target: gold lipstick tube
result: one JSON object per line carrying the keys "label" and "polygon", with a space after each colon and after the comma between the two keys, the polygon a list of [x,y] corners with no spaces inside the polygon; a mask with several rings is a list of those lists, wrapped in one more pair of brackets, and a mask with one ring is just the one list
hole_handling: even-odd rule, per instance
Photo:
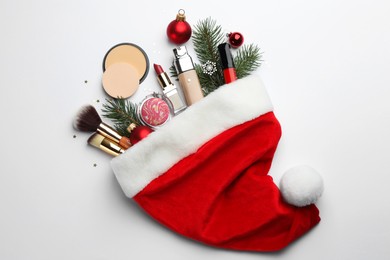
{"label": "gold lipstick tube", "polygon": [[163,72],[157,76],[158,81],[163,90],[164,95],[170,100],[173,106],[174,114],[176,115],[183,111],[187,106],[180,96],[180,95],[176,87],[171,81],[166,72]]}

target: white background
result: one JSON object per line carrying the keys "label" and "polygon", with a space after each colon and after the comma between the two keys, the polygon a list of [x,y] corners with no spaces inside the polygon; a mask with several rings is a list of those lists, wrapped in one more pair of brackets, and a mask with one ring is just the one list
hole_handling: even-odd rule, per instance
{"label": "white background", "polygon": [[[19,259],[181,259],[387,259],[389,255],[390,227],[389,163],[390,131],[390,1],[202,1],[160,1],[0,0],[0,80],[1,94],[0,111],[2,115],[1,133],[0,194],[0,259],[8,260]],[[325,182],[325,191],[318,203],[322,219],[321,223],[306,235],[281,252],[265,254],[229,251],[211,248],[183,238],[154,222],[133,202],[122,194],[109,165],[110,156],[85,144],[90,134],[78,132],[72,128],[72,119],[81,105],[92,104],[99,107],[106,96],[101,87],[102,59],[109,48],[120,42],[134,42],[147,52],[151,63],[159,63],[167,70],[172,60],[172,45],[167,40],[164,30],[180,8],[185,9],[188,21],[193,27],[199,20],[211,17],[228,32],[239,31],[244,35],[246,43],[257,43],[264,53],[262,66],[255,72],[263,78],[275,107],[275,113],[282,125],[283,133],[270,173],[277,183],[285,170],[298,164],[309,164],[320,172]],[[140,99],[149,91],[158,87],[153,68],[133,99]]]}

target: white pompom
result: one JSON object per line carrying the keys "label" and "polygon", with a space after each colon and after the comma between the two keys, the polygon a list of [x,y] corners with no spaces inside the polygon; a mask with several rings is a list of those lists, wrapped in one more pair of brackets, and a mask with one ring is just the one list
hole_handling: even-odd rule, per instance
{"label": "white pompom", "polygon": [[301,166],[297,166],[286,171],[282,177],[280,183],[280,190],[285,201],[290,204],[296,206],[301,207],[309,205],[315,203],[322,194],[324,189],[324,184],[322,178],[318,172],[312,168],[308,166],[303,165]]}

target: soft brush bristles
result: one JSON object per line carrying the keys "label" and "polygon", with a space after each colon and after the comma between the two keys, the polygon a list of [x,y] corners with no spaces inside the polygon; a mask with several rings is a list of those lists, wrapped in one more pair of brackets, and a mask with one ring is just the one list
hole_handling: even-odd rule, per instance
{"label": "soft brush bristles", "polygon": [[104,136],[103,136],[99,134],[96,133],[89,137],[89,139],[87,141],[89,144],[95,147],[99,148],[104,139]]}
{"label": "soft brush bristles", "polygon": [[75,129],[85,132],[92,132],[96,131],[98,127],[102,122],[101,118],[100,117],[95,108],[91,105],[86,105],[82,107],[81,107],[74,120],[73,125]]}

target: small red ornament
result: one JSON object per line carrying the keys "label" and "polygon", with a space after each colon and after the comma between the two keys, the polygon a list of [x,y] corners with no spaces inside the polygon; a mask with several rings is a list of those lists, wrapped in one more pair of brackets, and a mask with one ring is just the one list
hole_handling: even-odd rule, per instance
{"label": "small red ornament", "polygon": [[129,138],[132,145],[134,145],[149,135],[153,131],[150,127],[142,125],[140,125],[138,126],[132,123],[127,129],[130,134]]}
{"label": "small red ornament", "polygon": [[237,48],[241,46],[243,44],[244,40],[244,38],[242,34],[238,32],[228,33],[228,39],[230,44],[233,48]]}
{"label": "small red ornament", "polygon": [[169,40],[174,43],[179,45],[184,43],[188,41],[191,37],[192,31],[191,27],[188,22],[184,21],[186,20],[185,11],[182,9],[180,9],[177,15],[175,20],[174,20],[168,25],[167,30],[167,35]]}

